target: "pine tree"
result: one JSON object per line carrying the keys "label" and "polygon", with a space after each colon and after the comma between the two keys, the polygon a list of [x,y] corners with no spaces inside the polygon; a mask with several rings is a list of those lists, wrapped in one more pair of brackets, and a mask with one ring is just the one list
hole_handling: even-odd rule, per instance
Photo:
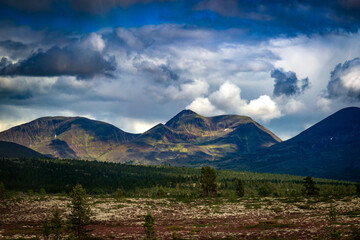
{"label": "pine tree", "polygon": [[44,221],[42,230],[43,236],[45,240],[49,239],[51,227],[47,218]]}
{"label": "pine tree", "polygon": [[218,192],[217,179],[217,175],[215,169],[212,168],[208,166],[201,168],[201,176],[200,180],[201,186],[203,192],[203,196],[206,197],[211,197],[216,196]]}
{"label": "pine tree", "polygon": [[318,195],[319,193],[319,188],[315,186],[315,185],[311,177],[309,176],[308,176],[304,178],[303,183],[303,191],[305,195],[310,196]]}
{"label": "pine tree", "polygon": [[238,178],[236,188],[236,193],[238,197],[243,197],[244,195],[244,186],[240,178],[239,180]]}
{"label": "pine tree", "polygon": [[156,232],[154,226],[154,220],[153,216],[149,213],[145,216],[145,221],[144,225],[145,231],[145,236],[144,240],[156,240]]}
{"label": "pine tree", "polygon": [[360,184],[357,184],[356,187],[356,193],[359,198],[360,196]]}
{"label": "pine tree", "polygon": [[60,235],[62,231],[63,226],[63,222],[61,218],[61,214],[59,209],[57,207],[53,213],[53,216],[50,222],[51,226],[51,230],[54,235],[54,239],[57,240],[60,238]]}
{"label": "pine tree", "polygon": [[0,182],[0,199],[4,197],[5,189],[4,183],[2,182]]}
{"label": "pine tree", "polygon": [[70,194],[71,199],[72,197],[71,208],[71,214],[70,212],[69,220],[71,224],[71,228],[74,232],[75,236],[79,239],[82,239],[87,236],[88,232],[85,228],[86,226],[90,224],[91,220],[90,218],[91,214],[90,208],[87,202],[86,195],[86,191],[82,188],[83,187],[79,184],[75,186]]}

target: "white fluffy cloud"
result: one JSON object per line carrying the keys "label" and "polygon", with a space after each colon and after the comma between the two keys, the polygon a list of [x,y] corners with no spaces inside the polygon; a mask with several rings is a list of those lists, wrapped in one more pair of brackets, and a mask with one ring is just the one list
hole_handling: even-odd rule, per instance
{"label": "white fluffy cloud", "polygon": [[102,40],[102,36],[96,33],[92,33],[84,39],[84,45],[85,47],[93,49],[97,51],[101,52],[103,51],[105,47],[105,43],[103,39]]}
{"label": "white fluffy cloud", "polygon": [[358,101],[360,101],[360,58],[356,58],[347,61],[343,64],[339,63],[331,73],[331,78],[329,82],[327,87],[328,93],[328,97],[333,98],[339,98],[337,97]]}
{"label": "white fluffy cloud", "polygon": [[[189,28],[174,24],[162,24],[135,28],[111,28],[94,33],[77,36],[64,36],[64,41],[53,42],[44,40],[43,32],[31,33],[29,29],[17,28],[0,35],[0,41],[12,40],[20,42],[31,52],[41,47],[45,51],[54,46],[75,45],[83,50],[90,49],[107,60],[110,55],[117,59],[110,65],[117,64],[110,78],[96,73],[91,81],[68,76],[56,77],[22,77],[0,78],[0,128],[4,128],[45,115],[88,115],[94,118],[112,123],[118,127],[131,132],[141,132],[161,121],[165,121],[186,107],[205,115],[232,114],[247,115],[263,122],[267,121],[266,126],[280,136],[292,136],[303,130],[304,124],[317,122],[331,113],[347,105],[337,98],[329,99],[321,92],[326,89],[330,78],[330,74],[337,64],[360,56],[360,33],[349,34],[343,33],[317,35],[249,42],[243,41],[242,34],[238,29],[217,30]],[[275,68],[282,68],[286,71],[294,71],[300,80],[309,76],[311,87],[302,94],[285,98],[273,96],[274,81],[271,77],[271,71]],[[358,79],[359,71],[343,72],[341,79],[343,88],[350,88],[359,92],[360,86]],[[0,56],[9,56],[14,53],[1,49]],[[14,59],[25,58],[21,54]],[[26,107],[29,111],[24,111],[22,107]]]}
{"label": "white fluffy cloud", "polygon": [[171,85],[165,88],[163,88],[156,86],[152,86],[147,89],[150,93],[153,97],[154,96],[157,101],[167,101],[172,100],[170,101],[181,100],[190,100],[201,96],[207,92],[209,88],[209,84],[207,82],[200,80],[193,80],[195,81],[186,82],[182,84],[178,85]]}
{"label": "white fluffy cloud", "polygon": [[204,115],[215,115],[224,113],[231,113],[245,115],[258,119],[262,121],[268,121],[272,119],[281,117],[281,113],[275,101],[272,100],[269,96],[265,95],[260,96],[259,98],[248,101],[244,99],[242,99],[240,94],[241,92],[240,88],[234,84],[230,82],[226,82],[221,85],[219,89],[208,96],[207,98],[205,97],[195,99],[187,108]]}
{"label": "white fluffy cloud", "polygon": [[197,97],[192,103],[186,107],[186,109],[190,109],[198,113],[206,116],[219,115],[224,113],[224,111],[218,109],[212,104],[208,98],[204,97]]}

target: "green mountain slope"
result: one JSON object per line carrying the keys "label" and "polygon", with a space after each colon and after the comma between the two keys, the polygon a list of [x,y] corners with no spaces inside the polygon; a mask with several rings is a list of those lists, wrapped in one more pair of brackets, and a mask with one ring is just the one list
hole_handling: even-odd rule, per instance
{"label": "green mountain slope", "polygon": [[256,153],[246,154],[234,159],[218,162],[218,166],[233,169],[244,169],[254,171],[264,172],[283,173],[299,175],[308,175],[329,178],[360,181],[360,108],[350,107],[341,110],[326,118],[293,138],[275,145],[267,149],[260,150]]}
{"label": "green mountain slope", "polygon": [[21,145],[15,143],[3,141],[0,141],[0,157],[3,158],[18,158],[27,157],[36,158],[40,158],[44,157],[43,155],[31,149]]}
{"label": "green mountain slope", "polygon": [[107,123],[96,121],[81,117],[43,117],[28,123],[14,127],[6,131],[0,133],[0,140],[17,143],[33,149],[43,154],[55,157],[66,158],[96,159],[111,149],[112,147],[117,146],[121,143],[130,141],[136,137],[136,134],[127,133]]}
{"label": "green mountain slope", "polygon": [[227,115],[212,117],[204,117],[190,110],[183,110],[165,124],[159,124],[140,135],[127,133],[109,124],[80,117],[48,117],[40,118],[26,124],[21,125],[0,133],[0,140],[14,142],[31,148],[43,154],[61,158],[78,158],[114,162],[121,162],[141,164],[166,164],[186,166],[199,164],[241,154],[253,152],[259,149],[266,148],[282,141],[268,130],[247,116]]}
{"label": "green mountain slope", "polygon": [[213,161],[240,154],[252,152],[256,150],[268,147],[281,141],[281,140],[268,130],[248,117],[235,115],[227,115],[212,117],[204,117],[190,110],[183,110],[164,125],[160,123],[132,141],[121,145],[105,155],[102,160],[109,161],[135,163],[160,164],[167,164],[185,166],[194,165],[198,165],[209,161]]}

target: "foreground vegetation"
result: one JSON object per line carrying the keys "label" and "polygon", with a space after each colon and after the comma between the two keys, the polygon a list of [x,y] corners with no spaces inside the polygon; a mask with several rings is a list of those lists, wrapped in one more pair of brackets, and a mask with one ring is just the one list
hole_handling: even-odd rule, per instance
{"label": "foreground vegetation", "polygon": [[[40,193],[68,194],[76,184],[81,184],[86,190],[88,194],[108,194],[120,197],[167,197],[181,199],[194,199],[202,196],[201,183],[201,169],[157,166],[140,166],[90,161],[46,159],[1,159],[0,164],[0,182],[3,182],[8,193],[21,191],[27,194]],[[303,177],[287,175],[229,171],[225,170],[216,170],[216,192],[209,192],[209,195],[214,195],[230,198],[238,197],[239,179],[243,186],[242,197],[263,197],[267,196],[278,197],[299,197],[303,195]],[[314,182],[319,187],[319,196],[348,196],[356,194],[356,183],[349,182],[314,178]]]}
{"label": "foreground vegetation", "polygon": [[[200,198],[185,202],[170,198],[116,198],[108,196],[96,196],[92,195],[87,198],[88,205],[91,209],[91,223],[82,229],[87,230],[87,236],[79,239],[141,239],[155,237],[159,239],[347,239],[352,240],[360,238],[360,198],[352,196],[337,198],[312,197],[308,198],[302,197],[297,198],[283,197],[246,198],[228,199],[220,197],[212,198]],[[61,231],[58,235],[59,239],[74,239],[78,237],[73,233],[76,228],[69,226],[69,220],[74,214],[71,196],[32,195],[19,195],[4,199],[0,201],[0,238],[8,240],[29,238],[36,239],[44,239],[44,219],[49,218],[50,227],[55,210],[59,208],[62,224]],[[56,231],[50,230],[46,236],[50,239],[56,239]]]}
{"label": "foreground vegetation", "polygon": [[210,167],[203,167],[199,169],[151,166],[139,166],[75,160],[33,159],[2,159],[0,163],[0,236],[4,239],[20,239],[25,238],[46,239],[225,239],[314,239],[360,239],[360,185],[349,182],[286,175],[216,170]]}

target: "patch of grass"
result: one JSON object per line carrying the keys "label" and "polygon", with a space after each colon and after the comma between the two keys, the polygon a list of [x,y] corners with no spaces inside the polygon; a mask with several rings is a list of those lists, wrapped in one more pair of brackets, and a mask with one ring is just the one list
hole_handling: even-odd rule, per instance
{"label": "patch of grass", "polygon": [[193,226],[198,228],[207,227],[211,226],[211,224],[209,223],[207,224],[193,224]]}
{"label": "patch of grass", "polygon": [[279,198],[278,200],[283,203],[292,203],[303,202],[303,198],[297,197],[290,197],[286,198]]}
{"label": "patch of grass", "polygon": [[340,215],[344,215],[352,218],[359,217],[360,215],[360,210],[352,210],[354,211],[342,212],[344,213],[339,213]]}
{"label": "patch of grass", "polygon": [[275,212],[275,213],[279,213],[283,212],[283,209],[279,207],[273,207],[269,209]]}
{"label": "patch of grass", "polygon": [[202,231],[200,228],[194,228],[190,231],[193,233],[198,233]]}
{"label": "patch of grass", "polygon": [[108,203],[108,200],[106,199],[101,199],[103,198],[99,199],[96,199],[93,203],[93,204],[97,204]]}
{"label": "patch of grass", "polygon": [[3,240],[39,240],[41,239],[37,237],[27,238],[20,237],[18,238],[3,238]]}
{"label": "patch of grass", "polygon": [[204,214],[208,215],[210,213],[210,209],[208,208],[204,208]]}
{"label": "patch of grass", "polygon": [[261,204],[257,203],[247,203],[244,205],[245,209],[261,209]]}
{"label": "patch of grass", "polygon": [[278,223],[277,221],[271,220],[267,220],[265,221],[261,221],[257,224],[244,226],[241,228],[246,229],[250,229],[259,228],[264,230],[268,229],[279,228],[285,228],[292,227],[295,225],[288,223]]}
{"label": "patch of grass", "polygon": [[172,231],[178,231],[183,230],[186,228],[183,226],[167,226],[167,230]]}
{"label": "patch of grass", "polygon": [[296,205],[299,209],[308,210],[312,209],[310,205],[311,204],[299,204],[297,205]]}
{"label": "patch of grass", "polygon": [[37,235],[41,233],[41,229],[37,228],[16,228],[12,229],[6,229],[4,233],[1,233],[5,236],[11,236],[16,234],[31,235]]}

